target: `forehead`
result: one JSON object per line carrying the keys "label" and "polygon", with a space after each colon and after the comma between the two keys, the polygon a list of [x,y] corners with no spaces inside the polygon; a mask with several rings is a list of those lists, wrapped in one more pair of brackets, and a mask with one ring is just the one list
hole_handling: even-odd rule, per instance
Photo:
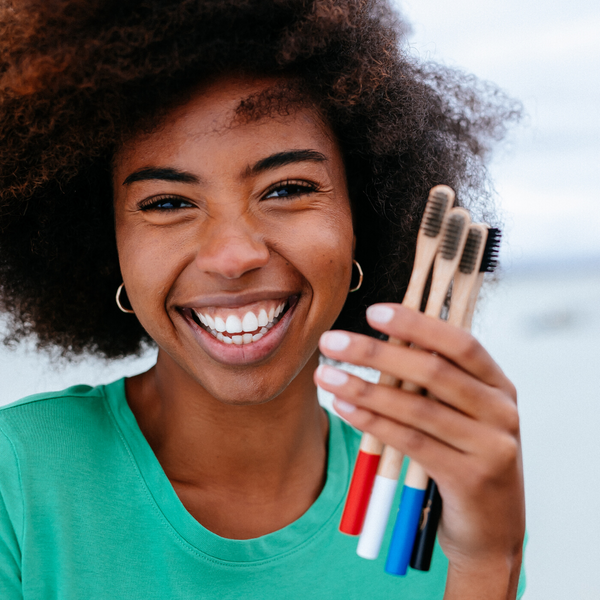
{"label": "forehead", "polygon": [[230,76],[221,78],[195,89],[186,100],[164,112],[152,129],[134,134],[121,147],[115,157],[115,167],[131,161],[156,159],[157,155],[178,154],[189,150],[191,146],[208,148],[217,141],[220,147],[234,144],[239,146],[244,140],[260,152],[260,145],[293,144],[328,146],[331,151],[337,151],[337,145],[332,131],[318,108],[299,83],[293,80],[264,78],[260,79]]}

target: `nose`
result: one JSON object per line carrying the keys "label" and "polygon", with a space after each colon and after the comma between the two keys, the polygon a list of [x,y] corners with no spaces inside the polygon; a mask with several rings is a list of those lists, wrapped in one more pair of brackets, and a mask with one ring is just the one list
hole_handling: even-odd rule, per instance
{"label": "nose", "polygon": [[201,243],[196,258],[196,265],[202,271],[219,275],[227,279],[236,279],[248,272],[266,265],[271,257],[262,233],[251,218],[240,216],[233,222],[220,223],[215,222],[203,230],[201,237]]}

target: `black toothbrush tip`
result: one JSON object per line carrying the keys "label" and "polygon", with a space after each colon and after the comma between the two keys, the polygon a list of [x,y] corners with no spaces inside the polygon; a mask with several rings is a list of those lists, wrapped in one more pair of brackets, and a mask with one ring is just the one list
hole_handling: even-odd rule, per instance
{"label": "black toothbrush tip", "polygon": [[456,255],[461,238],[461,236],[465,226],[465,218],[462,214],[454,213],[447,218],[444,234],[440,247],[440,253],[443,258],[447,260],[453,260]]}
{"label": "black toothbrush tip", "polygon": [[482,241],[482,235],[480,230],[475,228],[470,228],[461,258],[459,266],[460,272],[467,275],[473,272],[476,266],[477,258]]}
{"label": "black toothbrush tip", "polygon": [[489,228],[488,234],[480,267],[479,272],[493,272],[496,268],[498,264],[498,257],[500,244],[502,233],[500,229],[496,228]]}
{"label": "black toothbrush tip", "polygon": [[439,233],[441,229],[443,220],[449,200],[448,196],[444,193],[438,192],[430,193],[425,209],[421,225],[422,230],[425,235],[429,237],[436,237]]}

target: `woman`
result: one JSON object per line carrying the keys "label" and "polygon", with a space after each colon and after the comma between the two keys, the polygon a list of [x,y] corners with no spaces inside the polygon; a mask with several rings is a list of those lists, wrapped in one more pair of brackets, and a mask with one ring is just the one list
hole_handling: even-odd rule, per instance
{"label": "woman", "polygon": [[[404,27],[383,2],[199,2],[121,2],[35,2],[2,8],[3,49],[2,102],[2,303],[12,316],[12,339],[35,335],[41,347],[60,347],[66,356],[86,352],[111,358],[134,353],[151,343],[159,347],[156,365],[146,373],[97,388],[79,387],[23,400],[1,411],[0,589],[6,598],[258,598],[289,597],[514,598],[517,594],[524,526],[522,471],[514,388],[481,346],[469,335],[398,306],[409,274],[424,199],[430,186],[447,182],[468,201],[467,185],[481,188],[482,155],[512,112],[480,99],[469,81],[442,69],[417,67],[397,46]],[[336,532],[359,434],[318,407],[315,382],[336,395],[335,409],[351,423],[418,460],[438,483],[445,505],[439,536],[446,559],[438,552],[431,574],[412,573],[403,580],[383,575],[380,565],[355,557],[355,541]],[[423,385],[444,402],[434,405],[427,398],[365,383],[319,361],[319,351],[329,358],[367,366]],[[365,285],[350,297],[353,259],[365,269]],[[381,333],[412,342],[430,352],[386,345]]]}

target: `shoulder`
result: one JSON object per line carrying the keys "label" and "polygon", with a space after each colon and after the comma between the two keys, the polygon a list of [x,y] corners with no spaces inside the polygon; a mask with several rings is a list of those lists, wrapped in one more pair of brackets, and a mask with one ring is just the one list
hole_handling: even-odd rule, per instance
{"label": "shoulder", "polygon": [[123,381],[121,380],[106,386],[91,387],[86,385],[74,386],[61,391],[32,395],[0,408],[0,437],[4,438],[1,445],[5,452],[10,451],[20,457],[31,456],[54,456],[72,451],[82,444],[87,445],[98,437],[99,430],[112,428],[112,419],[108,409],[107,396],[124,393]]}
{"label": "shoulder", "polygon": [[44,405],[60,403],[63,399],[88,397],[100,394],[105,386],[100,386],[94,387],[87,385],[76,385],[63,390],[41,393],[31,395],[6,405],[0,406],[0,419],[4,418],[8,415],[31,410],[33,407],[38,408]]}

